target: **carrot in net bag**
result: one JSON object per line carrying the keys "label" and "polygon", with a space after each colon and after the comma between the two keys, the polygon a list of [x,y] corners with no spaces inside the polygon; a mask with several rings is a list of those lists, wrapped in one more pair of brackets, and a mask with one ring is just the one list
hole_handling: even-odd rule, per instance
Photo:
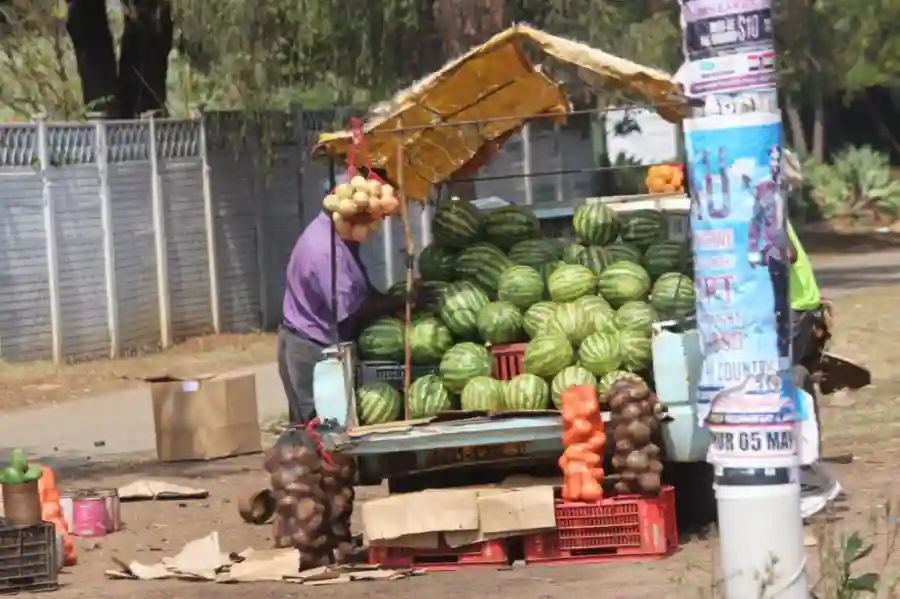
{"label": "carrot in net bag", "polygon": [[[367,149],[360,119],[354,117],[351,121],[351,133],[352,141],[347,154],[348,167],[343,181],[337,185],[324,199],[323,206],[333,217],[337,233],[344,239],[359,242],[364,241],[380,229],[382,219],[387,216],[392,216],[398,211],[399,203],[393,188],[374,172],[369,154]],[[361,155],[362,165],[366,170],[366,178],[360,174],[357,160]]]}

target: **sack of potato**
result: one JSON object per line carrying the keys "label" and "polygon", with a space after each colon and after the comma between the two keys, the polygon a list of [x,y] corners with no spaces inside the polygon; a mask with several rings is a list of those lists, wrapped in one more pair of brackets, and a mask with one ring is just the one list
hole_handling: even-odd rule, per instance
{"label": "sack of potato", "polygon": [[304,439],[296,443],[278,443],[267,455],[265,466],[270,476],[276,508],[273,524],[273,536],[276,547],[294,547],[301,553],[301,569],[342,562],[352,549],[350,526],[354,495],[355,462],[350,458],[338,454],[325,456]]}
{"label": "sack of potato", "polygon": [[637,377],[622,377],[607,393],[606,402],[611,411],[610,426],[612,430],[615,443],[612,465],[621,474],[621,480],[615,485],[614,490],[621,494],[633,493],[654,494],[659,492],[661,485],[662,462],[660,460],[660,449],[653,441],[660,431],[659,416],[663,407],[644,381]]}
{"label": "sack of potato", "polygon": [[334,188],[333,192],[325,197],[323,203],[324,209],[332,215],[337,233],[344,239],[350,241],[363,242],[380,229],[383,217],[395,215],[399,208],[399,200],[395,195],[393,187],[376,179],[367,179],[357,174],[348,182],[339,184]]}
{"label": "sack of potato", "polygon": [[664,164],[660,165],[651,166],[648,170],[645,182],[650,193],[665,193],[684,192],[684,174],[681,166],[672,164]]}

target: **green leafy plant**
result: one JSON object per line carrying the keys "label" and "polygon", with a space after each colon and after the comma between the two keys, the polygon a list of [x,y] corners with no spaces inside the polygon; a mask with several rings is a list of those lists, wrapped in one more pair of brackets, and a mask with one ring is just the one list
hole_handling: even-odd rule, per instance
{"label": "green leafy plant", "polygon": [[836,155],[832,164],[808,163],[805,167],[805,179],[810,188],[810,199],[826,219],[843,217],[857,219],[868,216],[887,216],[895,218],[900,214],[900,182],[893,176],[887,156],[867,146],[846,148]]}

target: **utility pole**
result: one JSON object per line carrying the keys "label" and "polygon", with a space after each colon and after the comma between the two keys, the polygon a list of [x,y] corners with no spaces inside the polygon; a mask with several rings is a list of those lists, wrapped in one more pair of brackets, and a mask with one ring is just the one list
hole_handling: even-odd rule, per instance
{"label": "utility pole", "polygon": [[809,595],[800,504],[797,411],[792,374],[785,199],[781,186],[782,130],[776,90],[776,56],[774,46],[771,0],[681,0],[685,63],[679,74],[687,95],[703,101],[684,125],[687,169],[692,199],[692,223],[698,326],[703,345],[704,362],[697,396],[702,418],[712,435],[709,459],[714,469],[719,523],[721,583],[726,599],[807,599]]}

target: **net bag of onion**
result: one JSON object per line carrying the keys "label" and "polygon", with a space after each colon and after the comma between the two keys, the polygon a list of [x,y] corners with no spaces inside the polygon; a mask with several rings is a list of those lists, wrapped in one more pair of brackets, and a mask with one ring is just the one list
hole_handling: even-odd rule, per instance
{"label": "net bag of onion", "polygon": [[303,569],[344,562],[353,550],[350,526],[354,496],[355,462],[349,456],[325,452],[314,428],[318,422],[314,421],[304,429],[289,429],[279,440],[266,456],[265,467],[270,475],[276,509],[273,525],[273,536],[276,547],[294,547],[300,552],[301,559],[299,567]]}
{"label": "net bag of onion", "polygon": [[613,467],[621,473],[621,479],[613,489],[618,493],[631,493],[654,494],[659,492],[661,484],[662,463],[660,459],[660,447],[653,441],[658,440],[660,429],[659,419],[664,412],[664,407],[641,378],[631,375],[619,379],[606,394],[605,402],[611,410],[609,426],[612,430],[615,446],[612,462]]}

